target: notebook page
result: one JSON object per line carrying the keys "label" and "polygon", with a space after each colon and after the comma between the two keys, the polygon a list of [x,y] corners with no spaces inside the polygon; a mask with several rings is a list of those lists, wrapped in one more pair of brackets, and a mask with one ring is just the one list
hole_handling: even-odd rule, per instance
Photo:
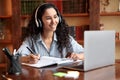
{"label": "notebook page", "polygon": [[[56,65],[54,64],[58,65],[67,63],[78,62],[71,59],[65,58],[58,58],[46,56],[42,56],[39,61],[35,64],[23,63],[21,64],[25,65],[38,68],[45,67],[52,65]],[[78,61],[80,61],[79,59]]]}

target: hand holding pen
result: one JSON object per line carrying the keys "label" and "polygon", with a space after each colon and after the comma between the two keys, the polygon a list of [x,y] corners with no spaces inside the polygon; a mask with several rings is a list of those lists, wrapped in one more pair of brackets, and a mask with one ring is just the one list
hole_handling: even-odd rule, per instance
{"label": "hand holding pen", "polygon": [[26,47],[30,52],[31,53],[28,58],[29,59],[29,63],[33,64],[38,62],[38,61],[40,58],[40,54],[35,54],[35,53],[31,48],[27,47]]}
{"label": "hand holding pen", "polygon": [[29,57],[29,63],[33,64],[38,62],[40,58],[40,55],[39,54],[35,55],[34,54],[30,54]]}

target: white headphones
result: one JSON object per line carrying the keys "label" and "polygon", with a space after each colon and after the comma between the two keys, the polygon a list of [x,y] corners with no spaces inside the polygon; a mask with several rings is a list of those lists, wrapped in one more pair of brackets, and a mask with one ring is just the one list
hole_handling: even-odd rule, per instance
{"label": "white headphones", "polygon": [[[49,3],[43,3],[42,5],[38,6],[35,12],[35,22],[37,27],[42,27],[42,23],[40,19],[37,19],[37,15],[39,8],[42,8],[40,7]],[[62,19],[61,19],[59,11],[57,11],[58,13],[59,21],[60,23]]]}

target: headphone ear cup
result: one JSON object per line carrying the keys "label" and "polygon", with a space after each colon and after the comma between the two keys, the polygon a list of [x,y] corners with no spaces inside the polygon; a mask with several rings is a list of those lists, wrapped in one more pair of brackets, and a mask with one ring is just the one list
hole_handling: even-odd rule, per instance
{"label": "headphone ear cup", "polygon": [[42,23],[40,19],[38,19],[38,22],[39,26],[37,27],[42,27]]}
{"label": "headphone ear cup", "polygon": [[62,21],[61,17],[59,15],[59,23],[63,22]]}

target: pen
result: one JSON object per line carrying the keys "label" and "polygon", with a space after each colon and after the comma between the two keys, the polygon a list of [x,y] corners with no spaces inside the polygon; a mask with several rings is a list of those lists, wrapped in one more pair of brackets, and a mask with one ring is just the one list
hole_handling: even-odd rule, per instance
{"label": "pen", "polygon": [[[32,54],[36,54],[35,53],[31,48],[27,47],[26,47]],[[40,56],[36,57],[39,59],[37,60],[40,60]]]}
{"label": "pen", "polygon": [[35,53],[31,48],[27,47],[26,47],[30,52],[34,54]]}
{"label": "pen", "polygon": [[2,50],[5,54],[5,56],[6,54],[9,59],[12,57],[10,50],[7,48],[3,48]]}

